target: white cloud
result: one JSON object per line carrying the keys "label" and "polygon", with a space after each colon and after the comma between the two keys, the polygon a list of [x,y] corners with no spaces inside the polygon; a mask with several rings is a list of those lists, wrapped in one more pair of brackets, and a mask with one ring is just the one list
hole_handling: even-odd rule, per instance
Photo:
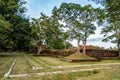
{"label": "white cloud", "polygon": [[115,47],[116,45],[112,43],[108,42],[103,42],[100,41],[96,42],[91,42],[89,43],[88,41],[87,45],[91,45],[103,47],[107,48],[111,47]]}
{"label": "white cloud", "polygon": [[[100,34],[101,30],[100,26],[99,28],[98,26],[97,30],[96,30],[94,35],[92,35],[88,38],[87,45],[90,45],[103,47],[107,48],[112,47],[116,47],[116,45],[110,42],[102,42],[103,37],[104,39],[103,34]],[[74,40],[70,43],[72,43],[72,45],[77,47],[77,42],[78,41]],[[82,44],[81,42],[80,44]]]}
{"label": "white cloud", "polygon": [[[88,40],[87,45],[91,45],[96,46],[108,48],[111,47],[116,47],[116,45],[112,43],[108,42],[95,41],[91,42],[89,42]],[[74,40],[70,43],[72,43],[72,45],[77,47],[77,42],[78,41]],[[82,44],[81,42],[80,46]]]}

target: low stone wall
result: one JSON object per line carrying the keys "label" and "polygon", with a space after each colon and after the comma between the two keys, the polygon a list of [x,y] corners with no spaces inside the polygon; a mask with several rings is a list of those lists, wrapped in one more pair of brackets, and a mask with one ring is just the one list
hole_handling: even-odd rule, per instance
{"label": "low stone wall", "polygon": [[106,50],[90,50],[86,51],[86,54],[93,57],[118,57],[119,56],[118,51]]}
{"label": "low stone wall", "polygon": [[[119,56],[118,51],[108,50],[86,50],[86,54],[89,56],[98,58],[101,57],[118,57]],[[53,51],[47,50],[43,50],[40,55],[45,55],[58,56],[63,56],[64,57],[74,53],[76,50],[51,50]],[[36,54],[35,55],[38,53],[36,52],[35,51]],[[82,52],[81,50],[80,52]]]}
{"label": "low stone wall", "polygon": [[73,53],[74,52],[70,52],[65,50],[51,50],[53,51],[48,50],[44,50],[39,54],[41,55],[37,55],[37,52],[35,52],[34,56],[49,56],[60,57],[64,57],[69,55]]}

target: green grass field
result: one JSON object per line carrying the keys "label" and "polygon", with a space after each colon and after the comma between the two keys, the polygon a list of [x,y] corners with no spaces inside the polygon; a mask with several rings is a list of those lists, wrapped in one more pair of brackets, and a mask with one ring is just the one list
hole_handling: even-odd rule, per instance
{"label": "green grass field", "polygon": [[[76,70],[83,69],[91,69],[98,68],[111,67],[108,69],[96,70],[90,71],[74,72],[68,73],[56,74],[52,74],[40,76],[35,76],[23,77],[7,78],[7,80],[102,80],[100,79],[107,80],[120,80],[120,64],[114,65],[109,65],[101,66],[97,65],[93,66],[86,66],[84,65],[101,64],[116,63],[120,63],[120,59],[110,60],[103,60],[100,62],[80,62],[74,63],[65,61],[58,58],[52,57],[47,57],[43,56],[39,57],[35,57],[30,54],[25,54],[26,53],[20,52],[16,52],[12,54],[12,55],[8,53],[4,54],[0,54],[0,79],[4,80],[3,76],[9,69],[16,56],[18,56],[18,58],[10,75],[23,74],[39,73],[44,72],[62,71]],[[33,70],[28,62],[25,57],[25,56],[26,56],[30,63],[36,68],[42,67],[41,68],[43,69],[37,69]],[[77,67],[73,67],[77,65],[82,65],[84,66]],[[58,68],[56,67],[61,66],[65,67],[67,68]],[[57,68],[50,68],[51,66]],[[74,66],[72,67],[67,67],[68,66]],[[24,53],[25,55],[24,57]],[[6,80],[6,78],[4,79]]]}
{"label": "green grass field", "polygon": [[10,55],[12,54],[6,53],[0,53],[0,80],[9,69],[12,63],[15,58],[15,56]]}
{"label": "green grass field", "polygon": [[42,76],[37,76],[27,77],[13,78],[8,78],[8,80],[120,80],[120,74],[119,76],[120,72],[120,66],[119,68],[115,68],[111,70],[112,69],[105,70],[101,70],[97,71],[99,70],[89,71],[80,72],[70,73],[58,74],[54,74]]}
{"label": "green grass field", "polygon": [[52,66],[71,66],[75,65],[88,64],[100,64],[111,63],[115,63],[120,62],[120,60],[119,59],[109,60],[103,60],[99,62],[74,62],[76,63],[72,62],[65,61],[63,60],[58,58],[52,57],[48,57],[44,56],[46,57],[43,56],[39,57],[35,57],[31,55],[27,55],[27,56],[31,62],[33,58],[34,62],[32,62],[34,66],[35,64],[36,67],[40,67],[45,66],[43,67]]}

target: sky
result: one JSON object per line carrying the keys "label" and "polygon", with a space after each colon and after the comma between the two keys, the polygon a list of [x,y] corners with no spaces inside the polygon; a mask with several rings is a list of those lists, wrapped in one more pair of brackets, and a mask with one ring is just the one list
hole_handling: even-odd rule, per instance
{"label": "sky", "polygon": [[[102,7],[100,4],[97,4],[91,1],[87,0],[24,0],[27,2],[25,6],[27,9],[26,15],[30,17],[31,18],[39,18],[41,12],[42,12],[47,15],[50,16],[53,8],[54,7],[56,6],[57,8],[61,5],[60,4],[64,2],[69,3],[76,3],[81,5],[82,6],[90,4],[95,8]],[[105,43],[107,42],[102,42],[103,37],[104,39],[103,34],[100,34],[101,30],[101,27],[98,27],[97,30],[96,30],[94,35],[92,35],[88,38],[87,45],[91,45],[103,47],[107,48],[111,47],[115,47],[116,45],[109,42]],[[75,46],[77,46],[77,41],[75,40],[74,39],[71,43]]]}

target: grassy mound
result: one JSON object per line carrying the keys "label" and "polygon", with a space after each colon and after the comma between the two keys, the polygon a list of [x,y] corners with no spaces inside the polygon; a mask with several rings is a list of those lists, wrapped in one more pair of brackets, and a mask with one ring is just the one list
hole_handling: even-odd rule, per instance
{"label": "grassy mound", "polygon": [[77,54],[79,53],[74,53],[70,55],[66,57],[65,56],[65,60],[75,62],[88,61],[101,61],[97,59],[89,56],[85,54],[81,53]]}

